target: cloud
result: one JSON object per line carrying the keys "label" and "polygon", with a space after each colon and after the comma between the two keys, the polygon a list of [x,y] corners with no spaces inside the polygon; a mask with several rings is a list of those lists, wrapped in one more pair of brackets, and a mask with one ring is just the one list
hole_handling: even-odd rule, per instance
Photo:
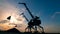
{"label": "cloud", "polygon": [[53,18],[58,14],[60,14],[60,12],[55,12],[51,17]]}
{"label": "cloud", "polygon": [[[17,22],[15,23],[19,26],[21,24],[22,24],[21,30],[20,27],[19,28],[17,27],[21,32],[22,27],[24,29],[26,26],[25,20],[24,17],[23,17],[20,15],[19,14],[23,12],[24,10],[25,12],[25,8],[19,8],[21,9],[17,8],[16,7],[16,6],[11,4],[4,0],[1,2],[0,3],[0,24],[1,22],[0,27],[3,27],[1,28],[0,29],[1,30],[7,30],[15,27],[13,26],[15,25],[9,25],[10,22],[7,20],[5,19],[9,16],[12,16],[16,18]],[[13,19],[13,18],[12,17],[12,19]],[[24,31],[24,30],[23,29],[23,31]]]}
{"label": "cloud", "polygon": [[3,24],[11,21],[6,20],[2,20],[1,22],[0,20],[0,24]]}
{"label": "cloud", "polygon": [[0,31],[5,31],[11,29],[15,27],[15,25],[9,25],[10,23],[11,22],[7,20],[3,20],[1,21],[0,22]]}

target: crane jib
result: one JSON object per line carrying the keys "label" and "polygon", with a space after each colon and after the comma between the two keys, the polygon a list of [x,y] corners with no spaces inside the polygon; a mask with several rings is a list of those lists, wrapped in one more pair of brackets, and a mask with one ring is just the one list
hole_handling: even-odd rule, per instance
{"label": "crane jib", "polygon": [[30,11],[25,3],[20,3],[18,4],[23,4],[26,8],[29,14],[30,14],[33,19],[34,17]]}

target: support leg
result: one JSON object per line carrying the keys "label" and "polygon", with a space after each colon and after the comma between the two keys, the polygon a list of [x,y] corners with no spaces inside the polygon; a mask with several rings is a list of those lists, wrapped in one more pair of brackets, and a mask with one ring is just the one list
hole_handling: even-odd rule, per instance
{"label": "support leg", "polygon": [[41,26],[38,27],[42,29],[42,33],[44,33],[44,28]]}
{"label": "support leg", "polygon": [[37,26],[35,26],[35,31],[37,31]]}

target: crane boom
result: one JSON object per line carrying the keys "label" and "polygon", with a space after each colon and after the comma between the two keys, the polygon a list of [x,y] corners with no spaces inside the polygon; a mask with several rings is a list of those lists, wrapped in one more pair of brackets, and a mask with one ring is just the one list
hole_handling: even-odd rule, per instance
{"label": "crane boom", "polygon": [[31,16],[33,19],[34,17],[28,8],[26,4],[27,3],[17,3],[19,4],[23,4],[26,8],[28,12]]}

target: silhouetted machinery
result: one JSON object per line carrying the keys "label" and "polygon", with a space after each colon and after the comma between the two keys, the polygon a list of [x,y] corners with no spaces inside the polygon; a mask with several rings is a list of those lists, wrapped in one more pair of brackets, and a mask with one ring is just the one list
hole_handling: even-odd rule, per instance
{"label": "silhouetted machinery", "polygon": [[[31,28],[35,29],[36,32],[37,30],[37,26],[42,29],[42,32],[44,32],[44,30],[42,26],[40,26],[41,22],[42,21],[38,18],[40,17],[34,16],[32,14],[28,8],[25,3],[20,3],[20,2],[17,4],[23,4],[26,8],[26,9],[31,16],[33,18],[29,21],[24,14],[25,13],[22,13],[24,17],[25,17],[28,22],[28,26],[27,26],[26,30],[27,28],[30,29],[31,32]],[[35,28],[32,27],[35,26]]]}

